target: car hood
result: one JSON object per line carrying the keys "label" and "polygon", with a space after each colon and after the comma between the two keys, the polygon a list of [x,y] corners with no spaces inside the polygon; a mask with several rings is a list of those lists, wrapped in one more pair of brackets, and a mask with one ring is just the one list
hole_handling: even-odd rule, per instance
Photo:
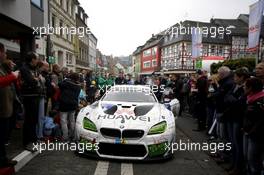
{"label": "car hood", "polygon": [[166,120],[166,116],[162,115],[162,111],[165,110],[162,104],[156,103],[140,103],[134,104],[136,103],[120,102],[112,102],[99,102],[95,108],[88,107],[83,110],[83,116],[89,119],[94,122],[97,127],[97,129],[104,128],[128,129],[139,129],[146,130],[158,123],[162,121]]}

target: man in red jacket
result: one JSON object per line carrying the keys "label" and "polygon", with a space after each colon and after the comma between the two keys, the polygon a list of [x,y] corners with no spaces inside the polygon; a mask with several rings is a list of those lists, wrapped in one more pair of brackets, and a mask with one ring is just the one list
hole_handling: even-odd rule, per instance
{"label": "man in red jacket", "polygon": [[[15,72],[10,73],[12,74],[4,75],[0,75],[0,88],[4,87],[9,85],[15,81],[16,81],[17,77],[18,77],[19,71],[15,71]],[[0,45],[0,65],[4,59],[6,59],[5,47],[4,46],[1,42]]]}
{"label": "man in red jacket", "polygon": [[11,116],[13,112],[13,103],[14,95],[11,87],[12,83],[14,83],[18,76],[19,71],[8,74],[2,64],[3,62],[6,58],[5,48],[3,44],[1,42],[0,44],[0,168],[4,167],[13,166],[18,162],[14,161],[11,161],[7,159],[5,147],[5,141],[8,134],[9,128],[9,119]]}
{"label": "man in red jacket", "polygon": [[8,74],[10,75],[2,76],[0,78],[0,87],[4,87],[9,85],[14,82],[17,78],[16,75],[12,74]]}

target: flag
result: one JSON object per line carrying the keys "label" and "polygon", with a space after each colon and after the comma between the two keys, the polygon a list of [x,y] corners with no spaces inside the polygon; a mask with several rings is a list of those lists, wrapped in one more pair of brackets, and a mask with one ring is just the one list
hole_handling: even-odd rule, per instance
{"label": "flag", "polygon": [[193,28],[192,29],[192,58],[196,59],[197,58],[201,56],[202,42],[202,31],[199,29],[201,28],[195,27]]}
{"label": "flag", "polygon": [[263,13],[264,5],[264,0],[259,0],[259,1],[255,3],[250,6],[249,23],[248,40],[248,47],[250,50],[254,50],[258,47],[259,43],[259,39],[261,30],[261,26]]}

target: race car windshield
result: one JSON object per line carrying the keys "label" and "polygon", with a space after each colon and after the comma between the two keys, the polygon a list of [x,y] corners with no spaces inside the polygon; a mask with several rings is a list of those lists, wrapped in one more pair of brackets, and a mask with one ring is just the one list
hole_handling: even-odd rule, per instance
{"label": "race car windshield", "polygon": [[129,102],[141,102],[148,103],[157,102],[152,94],[147,94],[140,92],[110,92],[105,95],[105,97],[101,100],[104,101],[112,101]]}

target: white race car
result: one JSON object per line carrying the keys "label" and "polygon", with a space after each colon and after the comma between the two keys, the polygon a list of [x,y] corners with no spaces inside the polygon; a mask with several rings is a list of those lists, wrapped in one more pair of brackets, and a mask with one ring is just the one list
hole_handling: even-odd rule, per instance
{"label": "white race car", "polygon": [[165,105],[159,103],[157,99],[149,87],[138,85],[117,85],[110,88],[100,100],[82,109],[79,113],[76,122],[76,138],[79,143],[87,143],[92,145],[89,149],[82,153],[103,158],[138,160],[147,160],[171,158],[173,155],[169,148],[171,143],[175,142],[176,133],[175,126],[175,118],[172,112],[165,107]]}

